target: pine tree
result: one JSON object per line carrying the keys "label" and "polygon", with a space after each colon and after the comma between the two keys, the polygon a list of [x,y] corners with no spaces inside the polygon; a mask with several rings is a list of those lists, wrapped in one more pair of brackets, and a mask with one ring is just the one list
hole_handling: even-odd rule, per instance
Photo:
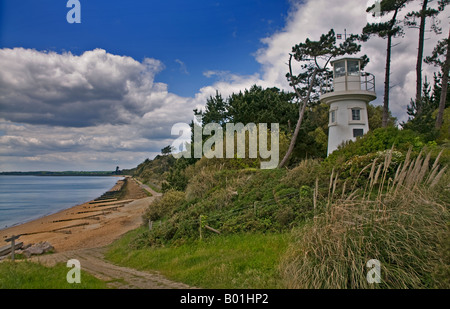
{"label": "pine tree", "polygon": [[[353,54],[358,53],[362,47],[354,42],[359,38],[355,35],[352,35],[339,45],[336,45],[336,35],[332,28],[327,34],[323,34],[318,41],[311,41],[309,38],[304,41],[306,42],[295,45],[292,49],[289,60],[289,72],[286,76],[290,84],[293,88],[300,102],[299,106],[297,123],[287,152],[278,167],[282,168],[288,161],[294,149],[295,145],[304,117],[307,106],[309,106],[313,96],[319,92],[315,90],[319,85],[318,81],[329,73],[328,65],[331,60],[336,57],[348,54]],[[293,75],[292,58],[298,62],[302,63],[301,67],[302,71],[297,75]]]}
{"label": "pine tree", "polygon": [[[403,30],[398,19],[398,15],[400,11],[410,0],[383,0],[379,3],[380,7],[380,12],[376,12],[383,16],[389,14],[393,14],[391,18],[386,22],[374,23],[368,23],[363,29],[363,33],[361,37],[363,41],[367,41],[371,36],[376,35],[384,39],[387,39],[386,66],[385,71],[385,83],[384,92],[383,113],[382,126],[385,127],[388,125],[389,115],[389,102],[391,57],[392,51],[392,39],[403,35]],[[367,12],[373,12],[375,5],[367,8]]]}
{"label": "pine tree", "polygon": [[[438,1],[439,7],[437,8],[430,8],[429,6],[434,0],[423,0],[422,7],[420,11],[414,11],[407,14],[405,20],[405,25],[412,28],[419,28],[419,39],[417,60],[416,67],[416,97],[415,101],[420,102],[422,91],[422,68],[424,45],[425,40],[426,24],[426,20],[431,17],[433,21],[431,27],[432,30],[437,34],[439,34],[441,30],[438,26],[438,21],[434,19],[440,12],[444,10],[445,6],[449,3],[449,0],[442,0]],[[416,20],[417,17],[419,20],[419,24]]]}
{"label": "pine tree", "polygon": [[449,35],[447,39],[439,41],[433,52],[431,56],[425,58],[425,62],[441,68],[442,74],[442,86],[441,93],[439,101],[439,107],[438,114],[436,118],[435,126],[438,131],[442,127],[443,121],[444,112],[446,105],[447,94],[449,78],[450,60],[450,47],[449,49],[450,41],[450,30]]}

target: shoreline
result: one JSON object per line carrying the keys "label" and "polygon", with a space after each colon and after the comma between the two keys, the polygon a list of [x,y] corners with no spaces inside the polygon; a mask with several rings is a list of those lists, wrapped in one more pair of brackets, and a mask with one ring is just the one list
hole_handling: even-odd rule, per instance
{"label": "shoreline", "polygon": [[[15,227],[20,225],[29,223],[36,220],[42,219],[49,216],[84,204],[89,203],[99,198],[99,197],[94,198],[96,199],[86,201],[79,204],[73,205],[69,205],[65,206],[65,208],[58,210],[49,212],[38,216],[38,217],[21,221],[8,226],[0,227],[0,233],[4,230]],[[113,176],[91,176],[94,177],[123,177],[123,179],[119,180],[108,190],[103,193],[104,194],[113,190],[117,185],[119,181],[123,180],[128,176],[118,175],[120,176],[115,175]],[[45,177],[79,177],[77,176],[66,176],[44,175],[4,175],[7,176],[22,176]],[[89,176],[81,176],[84,177],[91,177]]]}
{"label": "shoreline", "polygon": [[[148,197],[146,193],[134,179],[126,177],[117,181],[115,185],[101,196],[93,200],[58,211],[27,222],[8,227],[0,230],[0,246],[7,245],[5,239],[14,235],[23,235],[18,239],[25,244],[31,244],[46,241],[52,244],[56,252],[97,247],[107,245],[129,230],[139,227],[142,223],[142,214],[150,204],[154,197]],[[114,193],[121,194],[120,198],[107,198]]]}

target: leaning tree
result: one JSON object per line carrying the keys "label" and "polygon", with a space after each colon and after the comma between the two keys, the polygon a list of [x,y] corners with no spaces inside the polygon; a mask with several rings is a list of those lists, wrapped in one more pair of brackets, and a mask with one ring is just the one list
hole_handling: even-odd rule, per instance
{"label": "leaning tree", "polygon": [[[302,123],[307,106],[310,104],[314,96],[318,93],[317,88],[320,84],[320,80],[323,80],[329,73],[328,65],[333,58],[347,54],[351,55],[360,52],[361,46],[356,43],[358,36],[350,35],[346,40],[337,46],[335,33],[332,28],[327,34],[323,34],[318,41],[311,41],[309,38],[303,43],[298,44],[293,47],[289,59],[289,71],[286,75],[290,85],[294,90],[299,102],[299,114],[297,123],[287,152],[277,167],[282,168],[287,163],[294,149],[295,145]],[[294,74],[294,70],[292,65],[293,59],[300,63],[300,74]],[[367,61],[367,57],[363,56]]]}

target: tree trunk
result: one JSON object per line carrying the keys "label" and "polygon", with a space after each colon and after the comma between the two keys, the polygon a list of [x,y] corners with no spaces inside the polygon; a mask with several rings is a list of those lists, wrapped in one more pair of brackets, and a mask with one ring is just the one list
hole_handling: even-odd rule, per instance
{"label": "tree trunk", "polygon": [[426,14],[427,6],[428,4],[428,0],[423,0],[419,30],[419,39],[418,54],[416,68],[416,104],[418,107],[418,112],[421,113],[421,106],[420,102],[422,94],[422,65],[423,61],[424,39],[425,32]]}
{"label": "tree trunk", "polygon": [[389,116],[389,102],[390,80],[390,71],[391,59],[392,39],[392,35],[388,35],[386,63],[385,76],[384,100],[383,105],[383,107],[382,127],[387,127]]}
{"label": "tree trunk", "polygon": [[442,68],[442,85],[441,94],[438,113],[436,120],[435,129],[440,130],[443,124],[443,118],[446,102],[448,88],[448,84],[449,78],[448,78],[450,66],[450,30],[449,32],[449,36],[447,42],[447,52],[445,61]]}
{"label": "tree trunk", "polygon": [[[306,96],[302,101],[302,103],[299,109],[299,118],[296,125],[294,133],[291,139],[290,145],[287,152],[282,160],[279,165],[278,168],[282,168],[286,163],[290,157],[292,153],[295,146],[296,140],[300,130],[301,125],[303,120],[307,105],[310,99],[310,97],[318,70],[317,68],[316,68],[313,73],[311,79],[307,95]],[[295,86],[296,85],[293,85],[296,92],[299,97],[300,97],[300,95]]]}

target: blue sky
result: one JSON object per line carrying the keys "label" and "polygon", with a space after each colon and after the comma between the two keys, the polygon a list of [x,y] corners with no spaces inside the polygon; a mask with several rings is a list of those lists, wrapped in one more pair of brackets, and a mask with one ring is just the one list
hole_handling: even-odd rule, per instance
{"label": "blue sky", "polygon": [[[209,1],[205,0],[127,1],[81,0],[81,24],[69,24],[65,18],[69,9],[66,0],[0,0],[0,171],[114,170],[116,166],[133,168],[146,159],[155,156],[178,137],[170,133],[176,123],[191,123],[194,109],[203,109],[208,98],[218,91],[224,98],[255,85],[292,91],[286,80],[287,63],[292,47],[308,38],[315,40],[333,28],[337,32],[359,33],[371,18],[365,9],[375,0],[245,0]],[[391,74],[390,109],[400,122],[407,120],[406,107],[415,93],[415,72],[418,30],[406,28],[404,37],[394,39]],[[362,45],[362,53],[371,59],[365,70],[375,75],[378,98],[372,104],[382,104],[386,43],[384,39],[374,38]],[[440,15],[442,35],[427,34],[424,55],[429,55],[438,41],[446,37],[449,27],[450,5]],[[431,80],[436,68],[425,65],[422,74]],[[413,1],[400,15],[419,9],[420,1]]]}
{"label": "blue sky", "polygon": [[1,8],[0,47],[21,47],[60,52],[69,51],[78,55],[86,51],[100,47],[113,54],[130,56],[139,61],[147,57],[155,58],[163,62],[165,68],[155,79],[169,85],[169,91],[182,96],[193,96],[202,87],[212,82],[202,73],[209,70],[228,71],[243,75],[252,74],[260,69],[252,54],[262,47],[260,39],[269,35],[282,28],[289,8],[288,0],[230,0],[222,1],[200,0],[191,1],[181,0],[156,1],[152,0],[117,1],[81,0],[81,24],[69,24],[66,20],[66,15],[70,8],[66,8],[66,0],[0,0]]}

